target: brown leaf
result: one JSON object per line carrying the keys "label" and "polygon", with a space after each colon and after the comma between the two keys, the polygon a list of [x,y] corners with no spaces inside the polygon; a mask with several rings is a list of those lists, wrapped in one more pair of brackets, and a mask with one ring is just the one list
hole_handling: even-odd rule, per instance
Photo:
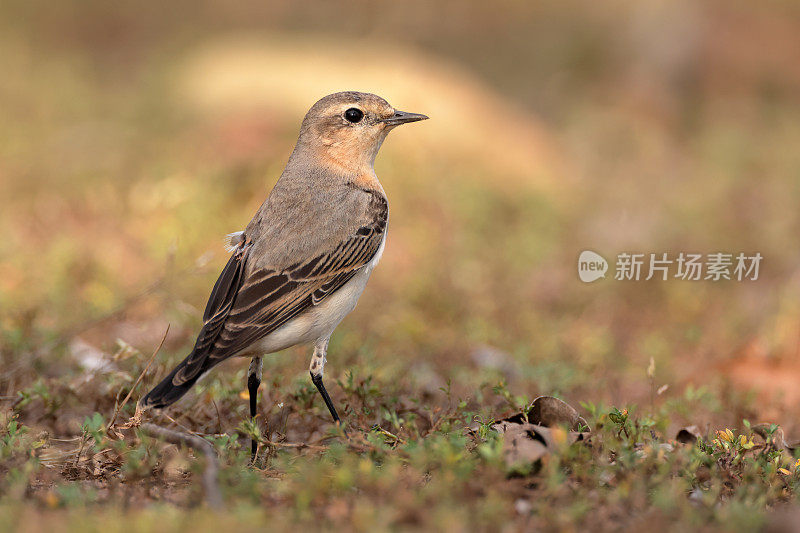
{"label": "brown leaf", "polygon": [[573,431],[568,432],[558,427],[550,428],[533,424],[502,420],[491,427],[504,436],[503,454],[506,463],[510,468],[533,464],[546,455],[556,450],[560,447],[588,439],[589,433]]}
{"label": "brown leaf", "polygon": [[584,428],[588,428],[588,424],[578,413],[575,409],[565,402],[552,396],[540,396],[534,400],[528,413],[528,420],[530,423],[547,427],[565,426],[573,431],[579,431]]}
{"label": "brown leaf", "polygon": [[696,425],[692,425],[681,428],[677,433],[675,439],[678,442],[686,444],[694,444],[702,435],[699,429]]}
{"label": "brown leaf", "polygon": [[546,455],[563,446],[570,445],[576,442],[588,440],[590,433],[578,431],[589,426],[570,405],[553,397],[543,396],[534,400],[527,414],[518,413],[494,423],[491,428],[504,436],[503,454],[506,464],[511,467],[534,464]]}
{"label": "brown leaf", "polygon": [[505,436],[503,447],[503,454],[506,464],[511,467],[534,464],[550,452],[549,450],[554,444],[546,428],[529,424],[505,424],[503,432]]}

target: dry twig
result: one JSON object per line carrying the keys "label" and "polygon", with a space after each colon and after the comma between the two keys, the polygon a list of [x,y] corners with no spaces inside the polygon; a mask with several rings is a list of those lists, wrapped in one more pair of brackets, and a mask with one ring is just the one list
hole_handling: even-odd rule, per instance
{"label": "dry twig", "polygon": [[121,409],[124,407],[150,367],[156,356],[162,347],[165,341],[171,326],[168,324],[164,334],[158,346],[154,351],[147,364],[133,385],[121,404],[118,405],[108,426],[107,432],[110,436],[115,434],[113,432],[115,422]]}

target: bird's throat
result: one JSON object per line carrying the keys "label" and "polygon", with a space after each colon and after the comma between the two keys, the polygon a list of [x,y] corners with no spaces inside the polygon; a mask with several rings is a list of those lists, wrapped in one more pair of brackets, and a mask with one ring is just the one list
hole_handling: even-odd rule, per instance
{"label": "bird's throat", "polygon": [[316,164],[323,168],[327,169],[351,182],[356,183],[363,188],[381,190],[374,169],[375,154],[371,151],[357,150],[337,144],[331,144],[318,151],[315,155]]}

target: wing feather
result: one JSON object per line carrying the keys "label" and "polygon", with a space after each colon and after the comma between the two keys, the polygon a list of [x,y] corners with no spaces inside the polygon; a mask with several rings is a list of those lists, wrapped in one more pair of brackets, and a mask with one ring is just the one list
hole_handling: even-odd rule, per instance
{"label": "wing feather", "polygon": [[251,245],[244,240],[240,243],[214,286],[204,314],[204,324],[192,353],[172,377],[172,385],[180,386],[194,380],[213,365],[245,349],[311,307],[317,305],[344,285],[375,256],[383,240],[388,214],[388,206],[383,196],[373,193],[368,212],[369,222],[361,226],[332,250],[291,266],[281,271],[266,269],[256,270],[245,276]]}

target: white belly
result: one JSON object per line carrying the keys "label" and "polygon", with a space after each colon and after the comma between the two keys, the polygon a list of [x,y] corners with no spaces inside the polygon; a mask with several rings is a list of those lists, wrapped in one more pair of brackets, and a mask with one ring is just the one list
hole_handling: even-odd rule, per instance
{"label": "white belly", "polygon": [[356,306],[358,300],[364,289],[372,271],[379,261],[383,252],[386,236],[372,261],[362,269],[341,288],[318,304],[312,307],[236,355],[243,356],[260,355],[276,352],[295,345],[312,343],[329,338],[336,327]]}

